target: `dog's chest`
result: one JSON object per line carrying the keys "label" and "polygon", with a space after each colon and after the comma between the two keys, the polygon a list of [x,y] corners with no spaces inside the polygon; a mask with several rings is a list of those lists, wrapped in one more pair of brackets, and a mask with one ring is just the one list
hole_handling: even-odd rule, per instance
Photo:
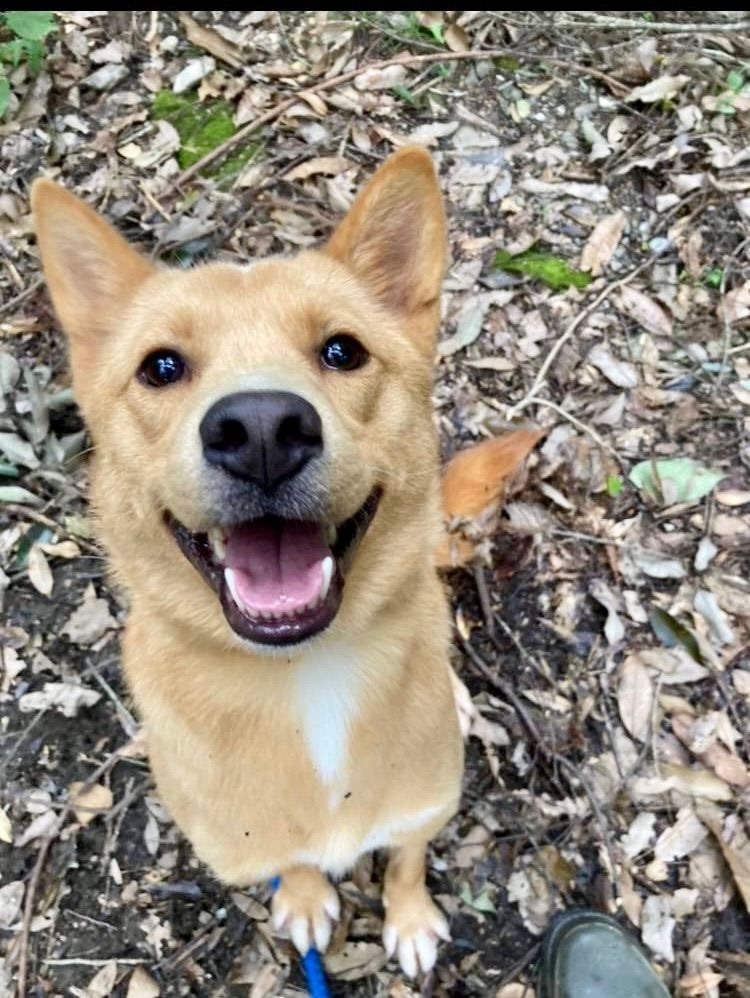
{"label": "dog's chest", "polygon": [[360,712],[363,681],[362,673],[355,649],[344,643],[309,650],[296,665],[292,683],[294,705],[312,767],[322,784],[332,787],[346,775],[349,740],[352,726]]}

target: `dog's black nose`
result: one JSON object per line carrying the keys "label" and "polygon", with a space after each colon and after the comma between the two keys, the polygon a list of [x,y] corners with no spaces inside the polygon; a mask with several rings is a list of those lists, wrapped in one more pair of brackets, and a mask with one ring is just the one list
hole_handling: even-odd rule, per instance
{"label": "dog's black nose", "polygon": [[231,394],[220,399],[206,413],[200,425],[200,432],[205,459],[211,464],[222,468],[234,476],[257,484],[270,492],[283,481],[300,472],[307,463],[323,451],[322,426],[319,414],[311,404],[296,394],[278,391],[257,391]]}

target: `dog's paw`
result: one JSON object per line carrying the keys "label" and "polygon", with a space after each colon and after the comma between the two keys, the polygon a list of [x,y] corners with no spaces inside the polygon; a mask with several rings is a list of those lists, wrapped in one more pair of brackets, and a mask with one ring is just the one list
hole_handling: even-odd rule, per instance
{"label": "dog's paw", "polygon": [[461,734],[464,740],[468,739],[477,711],[473,703],[469,691],[456,674],[454,670],[450,667],[450,673],[451,683]]}
{"label": "dog's paw", "polygon": [[283,877],[281,883],[272,900],[272,924],[275,931],[288,935],[299,952],[304,956],[314,945],[321,953],[326,950],[331,937],[333,923],[340,917],[340,903],[336,891],[319,871],[296,871]]}
{"label": "dog's paw", "polygon": [[439,939],[449,941],[450,935],[446,919],[424,889],[388,905],[383,933],[383,943],[389,959],[396,956],[403,971],[408,977],[416,977],[418,973],[427,973],[435,964]]}

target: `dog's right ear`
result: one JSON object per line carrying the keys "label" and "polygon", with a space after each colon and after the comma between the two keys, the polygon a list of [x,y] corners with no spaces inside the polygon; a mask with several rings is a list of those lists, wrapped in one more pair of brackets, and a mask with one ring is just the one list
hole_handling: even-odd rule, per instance
{"label": "dog's right ear", "polygon": [[87,365],[93,358],[97,344],[106,333],[114,317],[134,291],[154,270],[153,265],[132,248],[107,222],[82,201],[57,184],[46,179],[39,179],[32,185],[31,200],[37,239],[45,276],[56,312],[70,341],[74,368]]}

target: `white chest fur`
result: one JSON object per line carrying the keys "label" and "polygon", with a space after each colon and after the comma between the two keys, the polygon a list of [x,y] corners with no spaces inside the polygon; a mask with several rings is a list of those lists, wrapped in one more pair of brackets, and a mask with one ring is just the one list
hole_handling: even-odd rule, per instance
{"label": "white chest fur", "polygon": [[348,740],[351,726],[358,713],[363,680],[354,651],[348,644],[325,644],[308,651],[296,665],[293,680],[293,695],[297,712],[301,722],[306,744],[313,767],[321,781],[330,786],[345,776]]}

